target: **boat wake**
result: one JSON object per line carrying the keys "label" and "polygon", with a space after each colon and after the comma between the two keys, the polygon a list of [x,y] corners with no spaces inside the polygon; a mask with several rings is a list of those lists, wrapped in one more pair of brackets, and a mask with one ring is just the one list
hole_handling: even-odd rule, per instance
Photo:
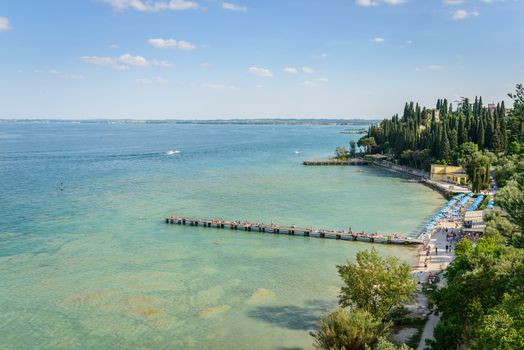
{"label": "boat wake", "polygon": [[170,150],[166,152],[166,155],[172,155],[180,153],[180,151],[178,150]]}

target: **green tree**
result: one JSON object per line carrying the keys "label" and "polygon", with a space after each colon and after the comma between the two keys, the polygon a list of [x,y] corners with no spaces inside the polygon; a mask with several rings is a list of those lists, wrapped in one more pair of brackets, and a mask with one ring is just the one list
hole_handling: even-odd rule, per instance
{"label": "green tree", "polygon": [[379,337],[376,343],[372,348],[368,346],[367,345],[366,350],[410,350],[410,348],[405,344],[398,346],[388,340],[384,337]]}
{"label": "green tree", "polygon": [[458,163],[465,167],[471,160],[473,157],[478,151],[478,145],[472,142],[467,142],[459,146],[457,153]]}
{"label": "green tree", "polygon": [[374,345],[379,337],[385,333],[386,329],[381,321],[376,319],[367,311],[360,309],[347,310],[340,308],[326,316],[322,316],[316,331],[310,333],[315,339],[314,345],[316,349],[337,350],[365,350],[367,346]]}
{"label": "green tree", "polygon": [[416,290],[416,284],[411,272],[409,264],[402,262],[397,258],[391,256],[381,257],[375,248],[370,250],[363,250],[358,252],[356,258],[356,263],[350,262],[345,265],[337,266],[340,275],[344,283],[339,299],[339,302],[342,307],[358,307],[368,312],[375,317],[379,319],[384,319],[390,310],[402,302],[410,301]]}
{"label": "green tree", "polygon": [[516,141],[512,141],[508,146],[508,154],[512,155],[516,155],[520,154],[524,152],[524,144],[522,144]]}
{"label": "green tree", "polygon": [[439,158],[444,161],[446,161],[450,159],[450,155],[451,149],[449,140],[447,135],[444,133],[442,137],[442,146],[441,146]]}
{"label": "green tree", "polygon": [[[466,239],[461,240],[455,247],[455,258],[446,271],[447,285],[436,293],[435,298],[438,309],[441,313],[441,320],[435,329],[435,341],[431,342],[431,349],[458,349],[475,343],[478,349],[486,349],[491,348],[487,344],[498,338],[501,333],[491,334],[494,327],[498,327],[498,321],[502,315],[495,315],[497,309],[504,308],[515,322],[507,324],[508,334],[513,332],[508,329],[515,329],[517,334],[521,332],[524,319],[520,310],[524,310],[522,302],[522,285],[524,285],[524,250],[505,245],[505,240],[501,235],[490,235],[479,239],[476,245]],[[504,301],[506,295],[516,299],[505,305]],[[481,336],[485,338],[483,343],[477,343]],[[510,345],[515,340],[509,340]],[[478,332],[482,330],[482,335]]]}
{"label": "green tree", "polygon": [[509,180],[518,172],[524,172],[524,156],[522,159],[516,155],[510,155],[506,156],[499,156],[496,161],[495,176],[498,187],[504,187]]}
{"label": "green tree", "polygon": [[477,193],[484,189],[489,188],[491,159],[488,155],[478,152],[470,157],[466,164],[466,171],[472,185],[472,190]]}
{"label": "green tree", "polygon": [[524,248],[524,234],[522,230],[518,230],[518,227],[511,223],[506,217],[501,215],[500,211],[497,210],[490,214],[486,215],[486,226],[484,234],[487,237],[500,235],[506,238],[508,243],[516,247],[520,248]]}
{"label": "green tree", "polygon": [[515,174],[511,180],[507,182],[506,186],[499,191],[495,198],[495,202],[507,212],[512,221],[520,227],[520,231],[524,229],[524,172]]}
{"label": "green tree", "polygon": [[524,300],[521,296],[505,294],[502,304],[492,309],[482,318],[478,328],[475,332],[475,339],[470,349],[479,350],[489,350],[493,349],[504,350],[524,349]]}
{"label": "green tree", "polygon": [[515,92],[507,95],[514,100],[513,107],[512,117],[510,121],[510,128],[512,132],[513,136],[513,141],[524,142],[524,86],[521,84],[517,84]]}

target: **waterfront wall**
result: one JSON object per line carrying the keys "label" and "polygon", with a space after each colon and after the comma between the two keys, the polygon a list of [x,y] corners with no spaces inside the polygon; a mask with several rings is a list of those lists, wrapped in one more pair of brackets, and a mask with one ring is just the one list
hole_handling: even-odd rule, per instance
{"label": "waterfront wall", "polygon": [[375,161],[374,160],[373,165],[391,170],[415,177],[419,179],[429,179],[429,173],[424,171],[396,164],[392,162],[383,160],[381,161]]}

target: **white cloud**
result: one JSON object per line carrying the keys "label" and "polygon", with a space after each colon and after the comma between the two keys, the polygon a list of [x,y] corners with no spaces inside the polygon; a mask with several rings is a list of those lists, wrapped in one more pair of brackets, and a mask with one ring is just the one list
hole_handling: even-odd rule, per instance
{"label": "white cloud", "polygon": [[457,5],[465,3],[465,0],[444,0],[443,3],[447,5]]}
{"label": "white cloud", "polygon": [[151,79],[149,78],[144,78],[138,79],[135,81],[139,84],[145,85],[162,84],[167,83],[168,81],[167,79],[159,76]]}
{"label": "white cloud", "polygon": [[319,78],[312,80],[305,81],[303,84],[304,86],[309,88],[313,88],[317,87],[322,86],[328,82],[328,79],[323,77],[321,78]]}
{"label": "white cloud", "polygon": [[356,0],[355,3],[360,6],[367,7],[371,7],[378,6],[381,2],[384,3],[391,5],[398,5],[406,3],[409,0]]}
{"label": "white cloud", "polygon": [[228,10],[238,12],[245,12],[247,11],[247,7],[245,6],[236,5],[232,3],[227,2],[223,2],[222,4],[222,8]]}
{"label": "white cloud", "polygon": [[85,63],[103,66],[110,66],[117,70],[127,70],[131,66],[143,67],[152,66],[157,66],[167,68],[173,67],[170,62],[164,61],[152,60],[150,61],[145,58],[141,56],[134,56],[129,54],[125,54],[115,58],[104,56],[83,56],[79,58]]}
{"label": "white cloud", "polygon": [[296,74],[298,73],[298,69],[296,68],[291,67],[287,67],[283,69],[284,72],[292,74]]}
{"label": "white cloud", "polygon": [[378,43],[382,43],[386,40],[384,38],[380,37],[375,37],[373,40],[373,42]]}
{"label": "white cloud", "polygon": [[307,74],[313,74],[315,72],[312,68],[308,67],[303,67],[301,68],[302,72],[303,72]]}
{"label": "white cloud", "polygon": [[452,16],[453,19],[456,20],[463,20],[471,17],[475,17],[479,15],[480,14],[476,11],[470,11],[460,9],[460,10],[455,11]]}
{"label": "white cloud", "polygon": [[189,42],[185,41],[182,40],[178,41],[174,39],[168,39],[154,38],[148,40],[148,43],[152,46],[156,48],[175,48],[181,50],[187,51],[192,50],[196,48],[196,45],[193,44]]}
{"label": "white cloud", "polygon": [[379,4],[378,0],[356,0],[355,3],[360,6],[367,7],[376,6]]}
{"label": "white cloud", "polygon": [[10,25],[9,20],[5,17],[0,16],[0,31],[7,31],[12,29]]}
{"label": "white cloud", "polygon": [[193,44],[185,41],[179,41],[178,44],[178,49],[183,50],[192,50],[196,48],[196,45]]}
{"label": "white cloud", "polygon": [[114,9],[120,11],[128,9],[133,9],[138,11],[151,12],[156,12],[166,10],[171,10],[175,11],[196,9],[200,7],[196,2],[188,0],[104,0],[105,2],[110,4]]}
{"label": "white cloud", "polygon": [[120,56],[118,60],[123,64],[125,65],[136,66],[147,66],[150,64],[149,63],[144,57],[140,56],[133,56],[129,54],[125,54],[121,56]]}
{"label": "white cloud", "polygon": [[249,67],[248,69],[249,73],[259,77],[273,77],[273,73],[270,69],[257,67]]}

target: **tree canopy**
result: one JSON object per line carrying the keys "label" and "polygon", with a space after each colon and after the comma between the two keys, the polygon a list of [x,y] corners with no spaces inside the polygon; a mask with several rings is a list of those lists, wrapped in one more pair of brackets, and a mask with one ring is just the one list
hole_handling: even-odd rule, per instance
{"label": "tree canopy", "polygon": [[370,250],[358,251],[355,262],[349,262],[345,265],[338,266],[339,273],[344,283],[339,298],[340,308],[329,314],[322,317],[317,330],[311,334],[315,339],[315,347],[322,349],[350,349],[362,350],[366,349],[389,350],[406,350],[405,346],[397,347],[386,339],[389,333],[390,322],[385,319],[390,310],[403,302],[411,300],[415,291],[416,285],[408,264],[401,262],[397,257],[381,257],[374,248]]}
{"label": "tree canopy", "polygon": [[382,319],[387,315],[390,310],[401,302],[409,301],[413,295],[416,289],[416,284],[411,274],[411,269],[409,265],[392,256],[381,257],[376,250],[377,249],[358,251],[355,263],[349,261],[346,265],[338,266],[339,273],[344,283],[339,299],[340,305],[343,307],[351,306],[360,308],[367,311],[375,317]]}

